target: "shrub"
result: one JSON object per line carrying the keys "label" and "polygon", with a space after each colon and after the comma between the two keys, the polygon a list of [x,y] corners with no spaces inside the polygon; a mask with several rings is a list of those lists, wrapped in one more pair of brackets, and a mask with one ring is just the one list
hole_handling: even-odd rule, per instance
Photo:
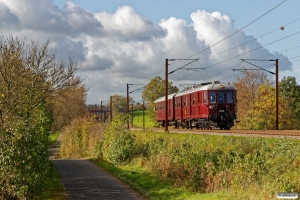
{"label": "shrub", "polygon": [[5,126],[2,126],[0,130],[0,187],[0,199],[24,199],[28,198],[31,199],[41,191],[44,185],[44,181],[47,176],[49,171],[48,148],[48,138],[50,127],[49,118],[43,115],[43,112],[38,112],[22,117],[15,117],[5,118]]}
{"label": "shrub", "polygon": [[114,118],[111,124],[105,129],[102,142],[98,144],[99,151],[98,152],[98,157],[100,157],[107,161],[111,162],[115,165],[121,164],[122,162],[129,161],[135,156],[136,152],[136,146],[134,138],[130,133],[130,130],[127,129],[127,122],[129,122],[129,117],[123,114],[120,114],[115,117]]}

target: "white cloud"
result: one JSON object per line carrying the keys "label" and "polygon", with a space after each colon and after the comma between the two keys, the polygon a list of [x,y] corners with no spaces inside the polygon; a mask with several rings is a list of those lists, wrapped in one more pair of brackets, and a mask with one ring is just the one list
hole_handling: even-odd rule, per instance
{"label": "white cloud", "polygon": [[15,25],[21,26],[22,29],[28,29],[38,31],[43,31],[49,33],[58,33],[63,34],[74,37],[80,34],[99,35],[103,34],[102,26],[100,22],[96,20],[93,14],[77,6],[71,2],[67,2],[62,10],[55,6],[52,0],[13,0],[15,1],[7,0],[1,0],[10,10],[12,14],[18,17],[19,23]]}
{"label": "white cloud", "polygon": [[[11,33],[16,36],[24,37],[28,40],[38,40],[42,42],[50,40],[50,46],[56,49],[61,58],[66,59],[69,55],[77,59],[82,66],[79,74],[82,75],[89,90],[88,95],[88,103],[98,103],[102,100],[107,100],[111,94],[126,94],[126,83],[146,83],[161,71],[160,75],[164,75],[164,65],[165,58],[184,58],[195,55],[191,58],[201,58],[198,62],[194,63],[189,67],[207,67],[207,69],[196,72],[184,70],[180,70],[169,78],[176,84],[180,83],[178,79],[187,83],[220,79],[232,75],[231,69],[239,63],[241,58],[257,58],[267,55],[271,58],[279,57],[285,59],[282,54],[270,53],[265,47],[255,51],[251,51],[261,45],[252,36],[248,36],[242,31],[210,48],[208,47],[237,31],[232,20],[229,16],[216,12],[210,13],[200,9],[190,14],[193,24],[186,24],[185,20],[172,17],[161,20],[159,24],[153,24],[150,19],[135,12],[131,6],[120,6],[115,13],[102,12],[94,14],[78,6],[71,2],[67,2],[61,10],[50,0],[0,0],[0,26],[4,34]],[[179,63],[170,65],[170,69],[175,69],[187,63]],[[291,63],[287,62],[281,69],[291,69]],[[249,39],[254,41],[246,43]],[[202,49],[208,49],[202,53]],[[237,56],[244,53],[242,57]]]}
{"label": "white cloud", "polygon": [[122,6],[124,7],[119,7],[115,13],[110,13],[104,12],[95,14],[95,16],[103,25],[107,33],[111,37],[115,37],[119,40],[149,40],[153,38],[162,37],[164,34],[163,30],[159,27],[153,25],[150,19],[141,16],[134,11],[132,7],[126,6]]}

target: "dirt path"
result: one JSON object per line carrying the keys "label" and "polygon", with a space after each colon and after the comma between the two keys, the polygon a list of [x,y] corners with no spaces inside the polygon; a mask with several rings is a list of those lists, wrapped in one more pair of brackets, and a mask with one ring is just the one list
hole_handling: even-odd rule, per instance
{"label": "dirt path", "polygon": [[120,200],[125,199],[131,200],[138,199],[144,199],[136,193],[123,183],[104,170],[95,165],[87,160],[69,160],[55,159],[58,151],[59,143],[59,138],[56,143],[49,148],[50,156],[51,161],[56,169],[61,178],[62,182],[64,186],[65,192],[67,199],[99,199],[104,200],[106,199],[111,200],[116,199]]}

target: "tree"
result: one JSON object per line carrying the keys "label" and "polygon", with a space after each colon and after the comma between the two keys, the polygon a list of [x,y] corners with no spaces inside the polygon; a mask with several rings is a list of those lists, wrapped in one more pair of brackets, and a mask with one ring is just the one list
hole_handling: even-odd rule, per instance
{"label": "tree", "polygon": [[[276,118],[275,115],[275,99],[276,97],[275,92],[275,88],[268,82],[265,84],[261,84],[258,91],[259,99],[250,105],[255,109],[249,110],[248,116],[245,120],[249,120],[252,125],[252,129],[265,130],[271,130],[275,129]],[[282,96],[279,95],[279,128],[282,129],[296,123],[295,118],[288,119],[287,116],[291,116],[291,111],[289,108],[287,101],[283,100]],[[249,116],[254,116],[250,118]]]}
{"label": "tree", "polygon": [[284,128],[285,129],[299,129],[300,127],[300,101],[299,103],[300,95],[300,87],[298,84],[297,86],[296,78],[294,77],[283,77],[283,78],[279,83],[279,95],[282,97],[283,101],[282,103],[285,103],[286,105],[285,109],[287,112],[284,118],[285,119]]}
{"label": "tree", "polygon": [[86,107],[85,103],[86,97],[86,91],[84,87],[80,86],[81,87],[64,88],[66,89],[59,90],[55,92],[54,93],[47,101],[47,108],[51,111],[52,121],[51,132],[60,131],[64,127],[70,124],[73,119],[85,117],[86,111]]}
{"label": "tree", "polygon": [[51,124],[51,113],[47,110],[45,105],[47,100],[57,91],[79,86],[81,82],[81,78],[75,78],[75,73],[77,70],[77,64],[70,58],[68,62],[60,61],[56,59],[56,53],[48,50],[49,40],[41,45],[37,42],[32,42],[28,44],[16,37],[0,38],[0,139],[0,195],[1,199],[31,199],[43,188],[43,184],[46,178],[49,167],[48,146],[48,140]]}
{"label": "tree", "polygon": [[237,82],[234,84],[237,89],[237,116],[239,121],[240,119],[240,123],[237,124],[237,128],[253,129],[252,124],[253,120],[252,119],[254,114],[253,109],[253,103],[257,101],[260,97],[258,90],[261,84],[264,84],[269,81],[269,80],[264,72],[259,71],[255,70],[248,70],[244,69],[243,74],[237,77]]}
{"label": "tree", "polygon": [[[166,96],[165,95],[165,80],[158,76],[157,76],[150,80],[150,81],[145,88],[142,94],[142,98],[147,101],[146,107],[149,112],[149,115],[151,119],[155,120],[154,101],[160,97]],[[169,82],[168,85],[168,94],[178,93],[178,89],[177,87],[172,85],[172,82]]]}
{"label": "tree", "polygon": [[[125,113],[127,112],[127,96],[115,94],[112,97],[112,103],[113,117],[117,115],[116,114],[120,112]],[[134,102],[135,101],[131,98],[133,97],[129,97],[129,104],[133,104]],[[110,106],[110,98],[107,102],[107,106]]]}

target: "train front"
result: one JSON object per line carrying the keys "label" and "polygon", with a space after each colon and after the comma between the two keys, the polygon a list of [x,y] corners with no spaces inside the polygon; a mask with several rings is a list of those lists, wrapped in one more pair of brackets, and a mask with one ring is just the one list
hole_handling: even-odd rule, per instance
{"label": "train front", "polygon": [[225,83],[215,82],[216,83],[212,84],[210,88],[208,88],[208,97],[209,101],[208,108],[209,108],[208,113],[209,123],[221,129],[229,130],[234,124],[234,120],[236,119],[236,88],[228,83],[224,84]]}

